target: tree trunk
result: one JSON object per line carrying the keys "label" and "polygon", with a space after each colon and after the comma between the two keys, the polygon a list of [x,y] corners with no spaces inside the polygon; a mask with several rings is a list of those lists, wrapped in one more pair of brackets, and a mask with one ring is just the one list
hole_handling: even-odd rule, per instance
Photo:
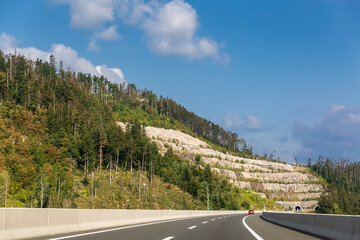
{"label": "tree trunk", "polygon": [[144,169],[144,163],[145,155],[145,151],[143,151],[142,162],[141,171],[145,170]]}
{"label": "tree trunk", "polygon": [[141,178],[140,169],[139,171],[139,175],[138,173],[139,180],[138,195],[139,201],[141,198]]}
{"label": "tree trunk", "polygon": [[91,187],[91,192],[93,198],[94,196],[94,172],[92,172]]}
{"label": "tree trunk", "polygon": [[130,160],[131,160],[130,165],[131,165],[130,170],[132,173],[132,167],[133,163],[132,165],[133,159],[133,157],[131,153]]}
{"label": "tree trunk", "polygon": [[151,160],[151,168],[150,173],[151,171],[150,181],[151,186],[152,185],[153,175],[152,162]]}
{"label": "tree trunk", "polygon": [[110,169],[109,180],[110,186],[112,182],[112,159],[110,155]]}
{"label": "tree trunk", "polygon": [[100,164],[99,168],[99,172],[101,175],[102,161],[102,150],[103,146],[101,145],[100,144],[99,151],[99,155],[100,161],[99,166]]}
{"label": "tree trunk", "polygon": [[4,206],[6,209],[7,203],[8,188],[8,174],[6,171],[5,176],[5,191],[4,196],[5,194],[4,199]]}
{"label": "tree trunk", "polygon": [[116,168],[115,166],[116,173],[118,173],[118,169],[119,157],[119,151],[118,149],[116,156]]}
{"label": "tree trunk", "polygon": [[41,175],[41,200],[40,198],[41,202],[41,208],[43,208],[44,193],[44,188],[43,179]]}
{"label": "tree trunk", "polygon": [[9,89],[9,69],[7,69],[7,89]]}

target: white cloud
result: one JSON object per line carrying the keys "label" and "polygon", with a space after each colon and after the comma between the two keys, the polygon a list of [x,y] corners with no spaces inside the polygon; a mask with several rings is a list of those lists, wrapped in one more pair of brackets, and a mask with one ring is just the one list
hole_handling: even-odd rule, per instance
{"label": "white cloud", "polygon": [[244,130],[244,129],[248,131],[258,131],[265,130],[265,128],[261,121],[256,117],[252,115],[246,114],[244,119],[235,114],[228,113],[224,116],[223,121],[223,126],[228,129],[237,130]]}
{"label": "white cloud", "polygon": [[3,49],[7,49],[11,47],[16,44],[17,44],[17,40],[12,36],[8,34],[2,32],[0,35],[0,40],[1,38],[0,44],[0,48]]}
{"label": "white cloud", "polygon": [[191,59],[196,59],[211,58],[222,63],[228,63],[231,61],[228,55],[219,50],[225,45],[206,37],[200,37],[195,34],[199,26],[198,16],[194,8],[183,0],[162,1],[156,0],[147,1],[142,0],[54,0],[53,1],[70,5],[71,22],[71,26],[78,28],[90,29],[94,32],[87,49],[97,51],[99,50],[96,40],[100,38],[107,41],[120,39],[114,28],[103,29],[106,23],[114,24],[118,19],[128,25],[144,31],[148,47],[154,52],[160,55],[182,56]]}
{"label": "white cloud", "polygon": [[301,143],[303,148],[298,153],[299,156],[304,158],[311,157],[316,158],[320,155],[327,157],[344,158],[348,158],[351,160],[358,160],[360,157],[360,108],[338,105],[333,105],[330,110],[326,113],[312,126],[305,125],[300,123],[295,123],[292,128],[292,133],[296,140],[297,140]]}
{"label": "white cloud", "polygon": [[336,113],[336,112],[341,110],[345,108],[345,106],[343,105],[332,105],[331,108],[330,113]]}
{"label": "white cloud", "polygon": [[109,21],[114,21],[114,16],[115,0],[52,0],[52,2],[58,3],[62,3],[70,5],[70,10],[71,20],[70,25],[75,28],[96,29],[100,27],[104,24]]}
{"label": "white cloud", "polygon": [[252,131],[256,131],[263,130],[264,128],[263,124],[257,119],[258,118],[252,115],[246,114],[245,117],[245,125],[246,129]]}
{"label": "white cloud", "polygon": [[349,116],[348,114],[350,122],[356,123],[360,123],[360,113],[349,113]]}
{"label": "white cloud", "polygon": [[91,40],[88,45],[87,49],[91,51],[98,52],[100,49],[98,45],[97,46],[97,42],[95,38]]}
{"label": "white cloud", "polygon": [[115,82],[111,80],[114,79],[124,79],[124,77],[123,73],[120,69],[116,68],[109,68],[105,65],[100,65],[102,66],[96,66],[96,70],[102,75],[106,76],[108,79],[109,80],[113,82]]}
{"label": "white cloud", "polygon": [[160,7],[160,5],[159,1],[155,0],[151,1],[147,3],[146,4],[144,0],[121,0],[117,1],[117,7],[116,9],[119,16],[125,24],[132,26],[136,26],[140,24],[145,22],[148,17],[155,14],[154,11]]}
{"label": "white cloud", "polygon": [[[88,60],[84,58],[78,56],[77,51],[69,47],[62,44],[52,44],[51,50],[48,53],[33,47],[23,48],[17,48],[17,52],[33,60],[40,59],[47,61],[52,54],[58,62],[63,61],[63,67],[65,68],[70,67],[77,72],[90,73],[93,75],[100,76],[102,75],[112,82],[121,84],[125,82],[124,76],[121,70],[117,68],[109,68],[105,65],[99,66],[95,66]],[[14,52],[14,46],[16,42],[16,39],[10,35],[1,32],[0,39],[0,46],[6,54]]]}
{"label": "white cloud", "polygon": [[122,37],[116,32],[117,26],[118,25],[113,25],[109,27],[109,28],[99,32],[96,32],[95,35],[97,38],[102,39],[108,41],[112,41],[120,39]]}
{"label": "white cloud", "polygon": [[113,25],[109,27],[109,28],[102,31],[96,32],[93,35],[91,40],[88,45],[88,50],[95,51],[99,51],[99,47],[97,44],[97,40],[99,39],[107,41],[114,41],[122,38],[121,37],[116,31],[117,27],[117,25]]}
{"label": "white cloud", "polygon": [[228,113],[224,116],[223,121],[223,125],[225,128],[232,129],[240,129],[242,126],[242,120],[239,116],[235,114]]}
{"label": "white cloud", "polygon": [[190,58],[201,58],[210,57],[220,61],[229,61],[228,57],[223,54],[220,54],[219,49],[222,45],[208,38],[198,38],[195,34],[199,24],[197,20],[197,14],[190,4],[186,3],[182,0],[174,0],[158,8],[153,10],[151,15],[146,19],[142,26],[148,38],[148,44],[151,50],[159,54],[166,55],[178,55]]}

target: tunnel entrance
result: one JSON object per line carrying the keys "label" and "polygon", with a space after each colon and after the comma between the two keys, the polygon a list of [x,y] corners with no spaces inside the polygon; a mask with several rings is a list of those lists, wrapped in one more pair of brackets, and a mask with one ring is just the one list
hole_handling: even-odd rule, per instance
{"label": "tunnel entrance", "polygon": [[303,211],[303,209],[300,205],[296,205],[294,208],[294,211]]}

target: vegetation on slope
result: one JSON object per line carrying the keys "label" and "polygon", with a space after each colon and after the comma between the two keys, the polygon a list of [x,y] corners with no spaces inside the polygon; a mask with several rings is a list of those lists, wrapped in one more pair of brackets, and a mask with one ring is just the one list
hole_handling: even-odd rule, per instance
{"label": "vegetation on slope", "polygon": [[311,161],[308,162],[311,169],[324,178],[329,184],[327,190],[320,196],[319,203],[320,208],[318,210],[319,213],[338,214],[351,214],[360,215],[360,162],[350,162],[347,160],[337,160],[319,157],[315,164],[311,166]]}
{"label": "vegetation on slope", "polygon": [[[168,99],[158,99],[153,95],[145,96],[146,91],[139,91],[132,85],[126,86],[110,83],[104,78],[63,70],[61,61],[57,70],[53,56],[47,63],[40,60],[34,62],[17,55],[5,56],[0,50],[0,178],[2,190],[0,205],[20,207],[138,208],[204,209],[209,198],[210,209],[236,209],[253,207],[262,208],[264,204],[271,208],[274,202],[262,200],[258,195],[245,192],[230,185],[225,179],[210,171],[210,166],[194,165],[184,161],[170,151],[162,157],[158,152],[157,146],[148,139],[139,120],[144,116],[152,124],[179,128],[189,132],[202,126],[205,130],[199,130],[195,133],[214,141],[223,147],[231,148],[234,144],[228,132],[211,123],[199,126],[201,119]],[[125,131],[115,125],[115,121],[125,119],[132,123]],[[183,111],[182,115],[178,115],[177,111]]]}

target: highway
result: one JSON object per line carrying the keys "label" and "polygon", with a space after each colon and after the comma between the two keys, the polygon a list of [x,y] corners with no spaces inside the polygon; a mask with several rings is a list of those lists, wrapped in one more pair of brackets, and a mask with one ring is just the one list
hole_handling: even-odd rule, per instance
{"label": "highway", "polygon": [[251,215],[239,214],[237,215],[231,215],[213,216],[190,218],[178,220],[173,220],[140,224],[108,229],[97,230],[86,232],[76,233],[58,236],[35,238],[40,240],[47,239],[59,240],[63,239],[94,240],[110,240],[114,239],[121,240],[164,240],[177,239],[188,240],[192,239],[201,240],[219,240],[230,239],[253,240],[269,239],[286,240],[290,239],[295,240],[320,239],[309,235],[273,224],[262,219],[259,214]]}

